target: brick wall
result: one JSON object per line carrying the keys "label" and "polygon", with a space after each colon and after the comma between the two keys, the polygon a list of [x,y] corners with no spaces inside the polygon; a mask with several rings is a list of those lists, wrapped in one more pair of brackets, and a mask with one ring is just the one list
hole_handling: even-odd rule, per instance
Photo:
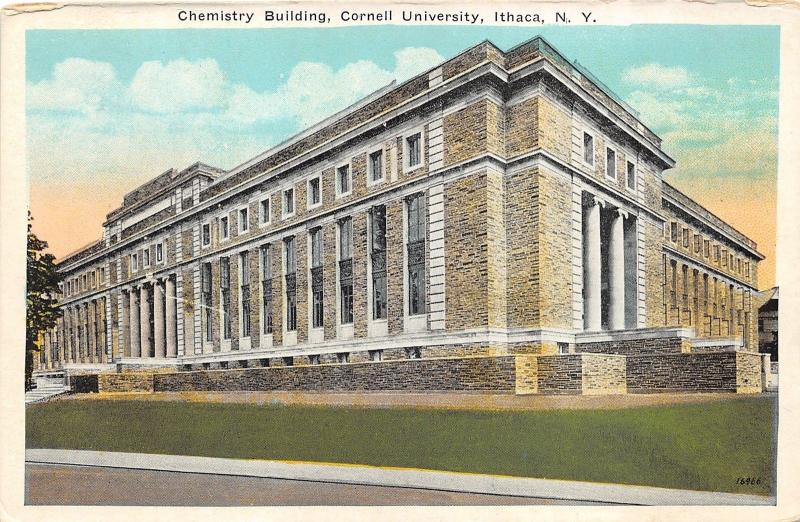
{"label": "brick wall", "polygon": [[147,373],[137,372],[135,373],[118,373],[100,374],[96,376],[98,385],[98,391],[106,393],[123,392],[153,392],[153,373]]}
{"label": "brick wall", "polygon": [[583,353],[618,354],[625,355],[663,354],[676,353],[681,353],[684,349],[686,339],[679,337],[667,337],[665,338],[654,338],[648,339],[644,338],[634,339],[605,341],[578,343],[575,348],[576,352]]}
{"label": "brick wall", "polygon": [[[743,392],[750,391],[747,383],[751,380],[760,384],[760,369],[754,374],[752,364],[747,364],[743,358],[741,368],[737,364],[740,352],[719,352],[715,353],[693,353],[628,356],[626,360],[627,386],[630,393],[689,392],[737,392],[740,387]],[[753,359],[758,359],[755,353]]]}

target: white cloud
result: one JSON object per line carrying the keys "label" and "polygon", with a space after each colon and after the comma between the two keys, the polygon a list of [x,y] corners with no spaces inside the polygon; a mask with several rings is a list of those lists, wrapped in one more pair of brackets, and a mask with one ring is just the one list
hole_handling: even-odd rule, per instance
{"label": "white cloud", "polygon": [[653,63],[638,67],[634,67],[627,70],[623,73],[623,80],[627,83],[634,85],[645,87],[665,89],[680,87],[688,84],[690,80],[690,76],[688,71],[681,67],[671,67]]}
{"label": "white cloud", "polygon": [[189,109],[218,107],[223,101],[227,85],[225,77],[215,59],[208,59],[192,62],[181,59],[163,64],[157,61],[145,62],[140,66],[127,90],[127,94],[134,105],[145,110],[155,112],[178,112]]}
{"label": "white cloud", "polygon": [[113,101],[120,87],[113,67],[110,63],[86,60],[79,58],[69,58],[55,65],[51,78],[29,84],[26,91],[27,107],[34,109],[65,111],[74,111],[87,113],[97,110],[103,105]]}

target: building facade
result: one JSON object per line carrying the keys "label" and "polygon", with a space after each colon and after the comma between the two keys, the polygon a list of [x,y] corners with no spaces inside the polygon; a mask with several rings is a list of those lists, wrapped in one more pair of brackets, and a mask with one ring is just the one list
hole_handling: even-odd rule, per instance
{"label": "building facade", "polygon": [[126,195],[121,206],[107,216],[101,239],[61,260],[63,318],[44,337],[39,363],[41,369],[171,366],[179,370],[264,365],[298,365],[480,355],[608,353],[628,355],[660,350],[677,339],[677,352],[725,350],[758,352],[755,300],[760,255],[755,243],[662,179],[675,162],[661,149],[661,140],[642,123],[635,112],[586,71],[566,60],[542,38],[535,38],[505,52],[486,41],[401,84],[392,84],[228,172],[199,163],[180,171],[171,169]]}

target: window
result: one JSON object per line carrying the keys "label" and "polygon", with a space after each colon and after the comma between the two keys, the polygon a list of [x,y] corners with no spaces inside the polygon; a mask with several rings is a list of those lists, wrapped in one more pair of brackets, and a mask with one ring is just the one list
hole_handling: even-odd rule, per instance
{"label": "window", "polygon": [[[96,272],[94,271],[92,272],[91,273],[91,287],[94,288],[96,287]],[[739,260],[737,260],[737,265],[739,262]]]}
{"label": "window", "polygon": [[694,252],[696,253],[701,253],[702,238],[699,234],[695,234],[694,237]]}
{"label": "window", "polygon": [[209,246],[211,242],[211,238],[210,225],[209,223],[204,223],[201,230],[202,242],[203,247]]}
{"label": "window", "polygon": [[731,271],[734,271],[734,257],[733,253],[730,253],[729,256],[729,267]]}
{"label": "window", "polygon": [[627,184],[627,188],[632,190],[636,190],[636,171],[635,166],[632,162],[628,161],[626,162]]}
{"label": "window", "polygon": [[708,240],[704,240],[704,247],[703,245],[704,251],[704,257],[707,258],[710,256],[710,241]]}
{"label": "window", "polygon": [[372,285],[372,319],[387,319],[387,288],[386,265],[386,209],[383,204],[372,208],[370,214],[370,254]]}
{"label": "window", "polygon": [[269,197],[259,201],[259,224],[262,225],[268,224],[270,221],[270,201]]}
{"label": "window", "polygon": [[229,258],[223,256],[220,260],[220,280],[222,315],[222,339],[231,339],[230,301],[230,263]]}
{"label": "window", "polygon": [[407,137],[404,142],[405,146],[404,154],[405,158],[405,166],[407,170],[418,167],[422,165],[422,136],[420,131]]}
{"label": "window", "polygon": [[720,246],[718,245],[714,245],[714,260],[717,262],[721,261],[720,260]]}
{"label": "window", "polygon": [[369,154],[368,159],[368,180],[373,183],[381,181],[384,177],[383,158],[383,150],[379,149]]}
{"label": "window", "polygon": [[297,328],[296,303],[296,253],[295,236],[290,236],[284,240],[285,246],[285,270],[286,292],[286,331],[295,331]]}
{"label": "window", "polygon": [[426,238],[425,227],[425,209],[424,194],[418,194],[411,197],[407,203],[407,231],[408,289],[409,315],[416,315],[425,313],[425,242]]}
{"label": "window", "polygon": [[230,234],[229,223],[229,216],[224,216],[220,218],[220,236],[222,240],[227,240]]}
{"label": "window", "polygon": [[100,270],[99,280],[102,285],[105,281],[105,267],[101,267]]}
{"label": "window", "polygon": [[352,253],[353,249],[352,228],[352,219],[348,217],[341,220],[339,224],[339,278],[340,300],[340,324],[353,324],[353,272]]}
{"label": "window", "polygon": [[351,179],[350,164],[340,166],[336,170],[336,193],[337,197],[348,195],[351,191]]}
{"label": "window", "polygon": [[238,233],[241,234],[247,232],[249,229],[249,215],[248,208],[246,207],[238,210]]}
{"label": "window", "polygon": [[307,208],[313,208],[320,205],[322,203],[321,194],[321,178],[318,176],[308,180],[307,193]]}
{"label": "window", "polygon": [[262,296],[262,330],[264,334],[272,334],[273,330],[272,309],[272,295],[270,249],[269,244],[260,246],[260,264],[261,274]]}
{"label": "window", "polygon": [[682,237],[683,241],[682,242],[684,248],[689,248],[689,242],[690,244],[689,235],[690,233],[688,228],[684,228],[682,232]]}
{"label": "window", "polygon": [[616,154],[614,150],[610,148],[607,148],[606,153],[606,177],[612,179],[616,179]]}
{"label": "window", "polygon": [[323,287],[322,228],[316,228],[310,232],[311,252],[311,262],[310,266],[311,278],[312,304],[312,327],[316,328],[323,327],[324,323]]}
{"label": "window", "polygon": [[282,214],[284,219],[285,219],[294,215],[294,188],[288,188],[283,191],[283,210]]}
{"label": "window", "polygon": [[684,264],[682,267],[682,294],[683,308],[688,310],[688,289],[689,285],[688,278],[688,266]]}
{"label": "window", "polygon": [[727,251],[726,249],[722,249],[721,258],[723,268],[728,266],[728,256]]}
{"label": "window", "polygon": [[156,244],[156,263],[159,264],[164,262],[164,243],[162,242]]}
{"label": "window", "polygon": [[201,296],[203,309],[205,341],[211,342],[213,338],[212,315],[213,310],[212,301],[212,264],[207,262],[202,264],[201,275]]}
{"label": "window", "polygon": [[241,325],[240,329],[241,337],[250,337],[251,333],[251,327],[250,314],[251,308],[250,303],[250,282],[249,261],[247,252],[241,252],[239,258],[240,290],[241,308]]}
{"label": "window", "polygon": [[132,253],[131,256],[131,272],[136,272],[138,269],[138,254],[136,253]]}
{"label": "window", "polygon": [[148,247],[143,250],[142,255],[143,253],[143,266],[145,267],[149,267],[150,265],[150,248]]}
{"label": "window", "polygon": [[586,164],[590,165],[594,165],[594,139],[592,135],[584,131],[583,138],[583,159]]}
{"label": "window", "polygon": [[737,273],[741,273],[741,258],[737,258],[736,261],[736,271]]}
{"label": "window", "polygon": [[677,242],[678,240],[678,225],[675,221],[670,224],[670,237],[672,242]]}
{"label": "window", "polygon": [[750,276],[750,262],[748,261],[746,262],[745,263],[745,276],[749,278]]}

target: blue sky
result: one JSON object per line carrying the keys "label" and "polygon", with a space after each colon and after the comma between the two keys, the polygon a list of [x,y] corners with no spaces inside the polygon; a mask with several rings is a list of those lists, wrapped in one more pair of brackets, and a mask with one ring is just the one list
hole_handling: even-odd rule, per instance
{"label": "blue sky", "polygon": [[92,187],[106,212],[118,205],[123,193],[170,167],[180,168],[199,160],[224,168],[233,167],[396,78],[402,81],[486,38],[505,50],[541,33],[569,59],[577,60],[641,113],[642,121],[664,138],[664,149],[678,160],[678,166],[668,177],[689,190],[713,184],[728,191],[752,184],[775,191],[780,28],[763,26],[640,25],[607,27],[514,27],[398,26],[291,29],[179,30],[27,31],[26,38],[28,157],[32,205],[44,206],[45,192],[55,187],[76,202],[61,215],[42,219],[68,219],[79,210],[80,191]]}

